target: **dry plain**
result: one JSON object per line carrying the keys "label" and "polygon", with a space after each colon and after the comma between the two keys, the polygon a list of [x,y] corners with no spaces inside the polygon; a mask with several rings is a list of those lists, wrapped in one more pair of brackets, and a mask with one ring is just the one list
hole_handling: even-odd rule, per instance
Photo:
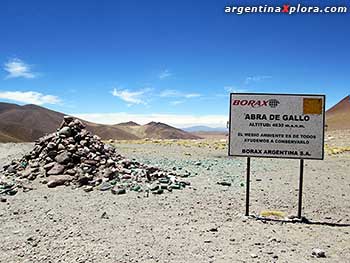
{"label": "dry plain", "polygon": [[[122,196],[96,190],[86,193],[80,189],[62,186],[52,189],[35,181],[31,191],[6,197],[7,201],[0,203],[0,262],[299,262],[350,262],[350,169],[349,134],[333,132],[327,136],[326,158],[322,161],[306,161],[304,185],[303,214],[312,224],[266,221],[244,216],[245,196],[245,158],[228,158],[224,141],[120,141],[114,144],[118,151],[131,159],[176,171],[180,174],[191,174],[186,180],[191,181],[191,187],[163,194],[146,197],[145,193],[129,192]],[[297,211],[298,185],[298,160],[252,159],[251,194],[251,215],[258,215],[263,211],[281,211],[287,216],[295,215]],[[0,167],[14,158],[19,158],[33,147],[31,143],[0,144]],[[311,255],[314,248],[325,250],[326,258],[318,258]],[[223,181],[230,182],[231,186],[216,184]]]}

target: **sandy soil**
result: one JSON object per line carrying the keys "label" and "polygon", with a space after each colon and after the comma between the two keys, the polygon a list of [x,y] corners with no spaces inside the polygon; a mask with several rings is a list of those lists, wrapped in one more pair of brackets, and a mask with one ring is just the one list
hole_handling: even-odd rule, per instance
{"label": "sandy soil", "polygon": [[[157,196],[145,197],[143,193],[130,192],[119,197],[107,192],[94,191],[87,194],[80,189],[73,190],[69,187],[61,187],[50,189],[38,183],[34,183],[35,190],[25,193],[20,192],[12,197],[7,197],[7,203],[0,203],[0,262],[299,262],[350,262],[350,153],[345,153],[334,156],[327,156],[324,161],[306,161],[304,185],[303,215],[314,223],[330,222],[338,225],[307,224],[260,221],[244,216],[245,200],[245,158],[226,158],[226,150],[194,147],[184,147],[180,145],[162,145],[118,144],[118,148],[121,153],[131,158],[172,169],[188,170],[193,175],[187,179],[192,182],[192,187]],[[264,210],[278,210],[290,215],[297,214],[298,180],[298,160],[252,159],[251,198],[251,215],[257,215]],[[25,152],[31,149],[32,144],[0,144],[0,167],[15,156],[19,157]],[[325,249],[326,258],[316,258],[311,255],[314,248]],[[232,182],[232,186],[223,186],[216,183],[223,180]]]}

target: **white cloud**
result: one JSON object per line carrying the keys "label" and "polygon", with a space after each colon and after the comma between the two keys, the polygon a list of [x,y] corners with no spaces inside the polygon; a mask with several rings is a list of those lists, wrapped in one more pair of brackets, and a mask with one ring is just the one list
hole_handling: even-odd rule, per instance
{"label": "white cloud", "polygon": [[31,70],[31,66],[27,64],[23,61],[22,60],[17,58],[15,58],[8,60],[4,65],[4,69],[8,74],[6,77],[6,79],[13,78],[17,78],[21,77],[25,78],[29,78],[29,79],[37,77],[37,74],[33,73]]}
{"label": "white cloud", "polygon": [[183,100],[178,100],[176,101],[169,102],[171,103],[169,104],[176,105],[182,104],[186,101]]}
{"label": "white cloud", "polygon": [[188,94],[184,94],[185,99],[186,98],[189,98],[200,97],[201,95],[197,93],[192,93]]}
{"label": "white cloud", "polygon": [[163,90],[160,94],[159,96],[162,97],[170,97],[189,98],[200,97],[201,95],[202,94],[194,93],[183,93],[179,91],[175,90],[167,89],[169,90]]}
{"label": "white cloud", "polygon": [[159,96],[162,97],[174,97],[178,96],[178,92],[174,90],[163,90],[160,94]]}
{"label": "white cloud", "polygon": [[128,106],[131,106],[133,104],[146,104],[144,97],[145,94],[151,90],[149,89],[144,89],[136,91],[130,91],[127,89],[118,89],[114,88],[112,92],[112,95],[119,98],[124,101],[128,103]]}
{"label": "white cloud", "polygon": [[240,89],[233,86],[226,86],[225,85],[224,90],[230,93],[243,93],[248,91],[244,89]]}
{"label": "white cloud", "polygon": [[23,92],[19,91],[0,91],[0,99],[5,99],[18,102],[25,103],[40,105],[47,104],[58,104],[62,101],[56,96],[50,95],[45,95],[41,93],[32,91]]}
{"label": "white cloud", "polygon": [[158,77],[160,78],[158,79],[164,79],[172,76],[173,75],[170,71],[166,69],[167,70],[164,70],[160,73]]}
{"label": "white cloud", "polygon": [[145,124],[152,121],[165,123],[179,128],[183,128],[193,126],[202,125],[212,127],[220,127],[225,128],[229,117],[225,115],[187,115],[165,114],[153,113],[155,114],[131,114],[123,112],[117,113],[106,113],[84,114],[70,114],[82,119],[96,123],[107,124],[115,124],[117,123],[131,121],[131,120],[141,124]]}
{"label": "white cloud", "polygon": [[248,84],[254,82],[259,82],[267,79],[271,79],[273,77],[271,76],[264,75],[260,76],[259,75],[257,76],[250,76],[245,79],[245,84]]}

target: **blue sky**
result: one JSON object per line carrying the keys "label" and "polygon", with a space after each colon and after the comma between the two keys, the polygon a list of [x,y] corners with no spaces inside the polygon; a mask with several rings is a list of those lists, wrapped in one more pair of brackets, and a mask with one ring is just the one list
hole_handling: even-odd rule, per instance
{"label": "blue sky", "polygon": [[[181,1],[90,1],[37,1],[1,0],[0,5],[0,101],[22,104],[32,103],[101,123],[116,123],[132,119],[143,123],[153,120],[166,122],[179,127],[195,125],[223,126],[228,118],[228,93],[232,91],[286,93],[318,93],[327,95],[327,108],[349,94],[350,72],[350,11],[346,14],[249,14],[243,15],[225,14],[224,9],[226,5],[283,5],[285,1]],[[291,4],[299,3],[323,6],[344,4],[344,1],[287,1]]]}

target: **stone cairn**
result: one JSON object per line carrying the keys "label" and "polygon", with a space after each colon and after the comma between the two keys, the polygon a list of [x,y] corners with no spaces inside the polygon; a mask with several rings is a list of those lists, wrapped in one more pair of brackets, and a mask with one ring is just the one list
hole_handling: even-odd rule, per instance
{"label": "stone cairn", "polygon": [[19,160],[14,160],[10,163],[4,166],[4,172],[2,177],[0,177],[0,194],[5,194],[12,195],[16,194],[19,188],[23,188],[23,191],[28,191],[31,187],[25,186],[24,182],[41,178],[40,182],[45,183],[50,188],[62,185],[71,185],[74,187],[81,187],[87,192],[91,191],[95,188],[102,191],[110,190],[114,194],[123,194],[127,191],[143,191],[148,195],[150,192],[154,194],[162,194],[165,190],[170,192],[174,189],[181,189],[190,184],[185,181],[179,181],[175,173],[171,171],[163,170],[159,168],[145,165],[134,160],[130,160],[118,154],[115,148],[109,145],[103,143],[97,135],[93,135],[86,130],[84,124],[79,120],[69,116],[65,116],[63,121],[59,128],[56,132],[43,137],[37,140],[33,149],[30,153],[25,155]]}

